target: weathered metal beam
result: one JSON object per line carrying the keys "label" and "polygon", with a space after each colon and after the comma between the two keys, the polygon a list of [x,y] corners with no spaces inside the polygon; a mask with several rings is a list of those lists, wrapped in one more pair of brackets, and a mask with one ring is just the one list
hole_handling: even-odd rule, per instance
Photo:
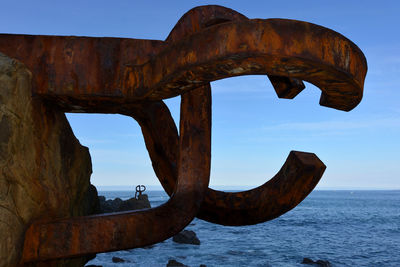
{"label": "weathered metal beam", "polygon": [[24,36],[0,35],[0,51],[23,62],[34,71],[35,86],[33,94],[56,99],[62,102],[69,111],[80,111],[92,101],[119,103],[127,103],[142,100],[159,100],[175,96],[209,82],[233,76],[255,74],[268,74],[274,76],[284,76],[311,82],[322,90],[321,105],[348,111],[355,107],[361,100],[364,80],[367,69],[365,57],[356,45],[340,34],[331,30],[311,23],[282,19],[270,19],[264,20],[255,19],[251,20],[230,21],[205,28],[174,42],[167,42],[129,39],[49,36]]}
{"label": "weathered metal beam", "polygon": [[59,258],[145,246],[162,241],[180,232],[185,226],[189,224],[196,215],[208,186],[210,165],[211,127],[211,103],[203,100],[211,93],[208,87],[202,87],[182,95],[182,113],[180,127],[178,177],[173,195],[166,204],[152,209],[132,212],[125,212],[48,221],[42,221],[34,222],[26,232],[22,262],[41,261]]}

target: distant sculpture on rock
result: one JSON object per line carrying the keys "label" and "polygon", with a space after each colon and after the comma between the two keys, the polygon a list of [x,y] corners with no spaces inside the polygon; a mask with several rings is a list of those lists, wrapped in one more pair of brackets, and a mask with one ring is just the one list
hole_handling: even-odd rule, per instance
{"label": "distant sculpture on rock", "polygon": [[107,199],[103,196],[99,196],[100,212],[98,213],[105,213],[125,211],[133,210],[146,209],[151,208],[150,202],[148,199],[148,195],[146,194],[141,194],[143,193],[137,194],[135,192],[135,197],[127,199],[128,200],[121,200],[120,198],[116,198],[112,200],[111,199],[105,200]]}

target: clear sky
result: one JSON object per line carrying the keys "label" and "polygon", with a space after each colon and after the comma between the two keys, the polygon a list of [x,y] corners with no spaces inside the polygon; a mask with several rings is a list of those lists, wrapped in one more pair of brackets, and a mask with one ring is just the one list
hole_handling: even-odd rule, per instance
{"label": "clear sky", "polygon": [[[369,70],[367,74],[362,102],[352,111],[344,112],[319,106],[320,90],[309,83],[303,92],[293,100],[278,99],[266,76],[245,76],[212,82],[213,102],[213,118],[211,187],[217,187],[221,185],[242,186],[260,185],[270,178],[280,169],[290,150],[313,152],[327,165],[327,169],[317,188],[347,189],[356,188],[400,189],[400,32],[399,27],[400,1],[235,1],[102,1],[44,1],[16,0],[1,2],[0,33],[123,37],[164,40],[180,17],[187,11],[196,6],[208,4],[217,4],[232,8],[250,18],[287,18],[308,21],[330,28],[343,34],[359,46],[367,58]],[[117,115],[68,114],[68,118],[76,135],[82,144],[89,147],[93,165],[92,183],[97,186],[112,185],[160,185],[152,170],[138,124],[130,118]],[[166,100],[177,122],[179,119],[179,98]]]}

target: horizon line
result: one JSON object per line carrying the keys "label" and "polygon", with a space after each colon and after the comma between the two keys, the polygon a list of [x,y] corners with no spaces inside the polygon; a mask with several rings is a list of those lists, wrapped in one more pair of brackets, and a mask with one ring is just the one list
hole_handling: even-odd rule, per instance
{"label": "horizon line", "polygon": [[[347,190],[366,191],[370,191],[372,190],[377,191],[381,191],[385,190],[390,191],[396,191],[400,190],[400,188],[376,187],[349,187],[343,186],[341,187],[317,187],[312,191],[321,191],[336,190],[340,191],[341,190],[345,191]],[[136,186],[137,185],[94,185],[98,191],[134,191]],[[218,190],[240,190],[244,191],[252,189],[261,186],[259,185],[217,185],[209,187]],[[159,191],[165,191],[161,185],[145,185],[148,190]]]}

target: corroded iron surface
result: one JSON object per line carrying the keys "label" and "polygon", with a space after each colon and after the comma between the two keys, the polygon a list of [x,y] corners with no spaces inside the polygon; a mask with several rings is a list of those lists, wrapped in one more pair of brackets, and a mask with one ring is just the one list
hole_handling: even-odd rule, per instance
{"label": "corroded iron surface", "polygon": [[[303,81],[307,81],[322,89],[320,104],[332,108],[348,111],[354,108],[361,101],[367,65],[364,55],[356,45],[340,34],[327,28],[306,22],[283,19],[249,19],[236,11],[218,6],[204,6],[192,9],[181,18],[165,41],[116,38],[103,38],[64,36],[40,36],[0,34],[0,52],[23,61],[33,73],[33,96],[43,99],[56,108],[67,112],[106,113],[116,113],[130,116],[140,124],[154,170],[165,190],[171,197],[167,203],[154,209],[57,220],[50,218],[32,223],[26,233],[22,262],[38,261],[145,246],[168,238],[182,230],[195,216],[208,221],[225,225],[245,225],[263,222],[277,217],[298,205],[313,189],[321,178],[326,167],[314,153],[291,151],[283,166],[274,177],[261,186],[251,190],[237,193],[228,193],[209,189],[211,121],[211,81],[235,76],[252,74],[267,75],[279,98],[293,99],[305,88]],[[178,95],[182,97],[181,109],[180,136],[168,109],[162,100]]]}
{"label": "corroded iron surface", "polygon": [[[99,103],[129,103],[146,100],[159,100],[179,95],[184,92],[212,81],[234,76],[253,74],[268,74],[273,77],[291,77],[286,82],[298,89],[297,80],[304,80],[314,84],[322,90],[320,105],[343,110],[352,110],[362,99],[362,90],[367,67],[365,57],[357,46],[340,34],[329,29],[306,22],[283,19],[244,19],[227,21],[230,16],[226,15],[223,20],[213,19],[202,28],[193,27],[195,32],[178,38],[179,34],[185,34],[184,28],[189,16],[184,16],[175,28],[180,33],[170,35],[171,41],[158,41],[116,38],[101,38],[56,36],[0,35],[0,51],[23,62],[32,70],[35,81],[34,94],[54,99],[68,111],[86,111],[92,103],[95,111],[102,112]],[[279,86],[278,95],[292,97],[296,94]],[[274,85],[280,81],[272,78]],[[207,21],[201,16],[200,22]]]}
{"label": "corroded iron surface", "polygon": [[181,231],[195,217],[203,199],[204,193],[208,186],[210,166],[211,120],[211,103],[202,101],[210,92],[209,88],[202,87],[182,95],[182,109],[186,111],[182,113],[180,125],[179,160],[176,185],[173,195],[167,203],[156,208],[133,212],[124,212],[51,221],[35,223],[27,230],[23,255],[23,261],[43,260],[94,253],[140,247],[162,241]]}

